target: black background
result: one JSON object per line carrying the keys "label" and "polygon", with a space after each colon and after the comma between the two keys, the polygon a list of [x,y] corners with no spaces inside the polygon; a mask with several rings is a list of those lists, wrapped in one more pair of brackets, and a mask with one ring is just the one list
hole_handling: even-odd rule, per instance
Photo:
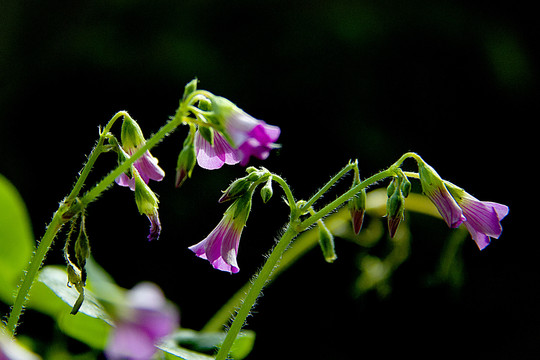
{"label": "black background", "polygon": [[[295,358],[332,359],[398,355],[482,354],[505,358],[535,357],[539,350],[540,330],[536,223],[538,180],[534,174],[538,87],[537,19],[530,2],[512,1],[279,1],[170,1],[0,2],[0,172],[17,186],[29,208],[36,238],[40,236],[60,200],[68,193],[102,126],[119,110],[126,110],[137,120],[148,138],[176,111],[185,83],[198,76],[201,88],[226,97],[252,115],[282,128],[281,148],[264,161],[252,161],[250,165],[262,165],[286,178],[298,198],[306,198],[354,157],[365,177],[391,164],[405,151],[416,151],[444,177],[481,199],[510,205],[510,214],[503,222],[504,234],[481,253],[469,238],[463,250],[466,271],[464,287],[457,293],[444,286],[427,286],[425,279],[435,268],[443,237],[451,233],[442,222],[425,231],[423,218],[410,214],[413,237],[411,258],[394,274],[392,295],[383,301],[371,293],[357,300],[350,295],[357,274],[357,246],[345,241],[337,244],[339,260],[332,265],[326,264],[318,252],[310,253],[266,290],[247,325],[259,335],[251,359]],[[287,208],[275,197],[266,207],[257,198],[240,246],[240,273],[233,276],[213,270],[206,262],[194,257],[187,247],[203,239],[219,221],[226,207],[215,203],[224,188],[244,171],[238,165],[211,172],[197,167],[192,178],[179,190],[173,188],[176,159],[186,133],[182,127],[152,151],[168,174],[163,182],[150,185],[159,194],[163,232],[159,242],[147,243],[148,221],[137,212],[132,193],[125,188],[114,187],[88,208],[87,226],[95,259],[111,273],[121,286],[129,288],[141,280],[155,281],[181,309],[183,327],[200,329],[216,310],[257,271],[287,217]],[[20,331],[48,339],[49,333],[35,329],[51,324],[28,311]],[[100,158],[90,181],[97,181],[115,165],[115,155]],[[62,263],[61,244],[58,240],[46,262]]]}

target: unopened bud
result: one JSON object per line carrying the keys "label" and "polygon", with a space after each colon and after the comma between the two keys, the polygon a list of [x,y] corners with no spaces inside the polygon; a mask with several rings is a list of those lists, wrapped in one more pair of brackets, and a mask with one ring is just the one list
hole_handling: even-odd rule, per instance
{"label": "unopened bud", "polygon": [[178,157],[177,164],[175,185],[177,188],[181,186],[187,178],[191,178],[192,173],[194,168],[196,164],[196,153],[193,138],[190,133],[184,142],[184,146],[180,153]]}
{"label": "unopened bud", "polygon": [[394,186],[394,193],[388,197],[387,204],[387,218],[390,237],[394,237],[398,227],[403,218],[404,210],[404,203],[405,201],[400,189],[400,186]]}
{"label": "unopened bud", "polygon": [[223,193],[218,202],[223,203],[237,198],[245,194],[248,190],[252,183],[247,177],[243,177],[235,180]]}
{"label": "unopened bud", "polygon": [[159,239],[161,229],[161,225],[159,220],[158,207],[159,200],[158,200],[156,195],[142,179],[135,168],[133,169],[133,173],[135,180],[135,189],[134,191],[136,204],[140,213],[146,215],[150,222],[150,232],[148,236],[149,241]]}
{"label": "unopened bud", "polygon": [[358,235],[361,230],[363,223],[364,215],[366,207],[366,199],[367,197],[365,189],[363,189],[351,199],[348,204],[352,222],[354,233]]}
{"label": "unopened bud", "polygon": [[402,194],[404,198],[407,198],[409,194],[412,187],[411,183],[408,179],[407,177],[403,177],[400,189]]}
{"label": "unopened bud", "polygon": [[335,252],[334,237],[325,225],[323,221],[318,221],[319,235],[319,243],[325,259],[329,264],[333,262],[338,258]]}
{"label": "unopened bud", "polygon": [[272,183],[272,176],[269,176],[269,177],[266,183],[261,189],[260,191],[261,197],[264,203],[267,203],[271,198],[273,194]]}

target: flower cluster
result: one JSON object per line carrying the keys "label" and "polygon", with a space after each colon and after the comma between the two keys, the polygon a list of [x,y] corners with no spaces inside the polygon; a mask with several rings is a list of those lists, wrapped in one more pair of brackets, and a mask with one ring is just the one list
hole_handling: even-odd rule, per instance
{"label": "flower cluster", "polygon": [[243,166],[247,165],[252,156],[262,160],[266,159],[269,155],[271,150],[279,147],[276,142],[280,134],[280,127],[270,125],[249,115],[225,98],[214,95],[206,91],[196,91],[196,79],[186,86],[184,97],[184,102],[197,121],[197,127],[193,126],[178,159],[176,185],[181,185],[186,177],[190,177],[196,161],[200,167],[210,170],[219,169],[225,164],[232,165],[239,163]]}

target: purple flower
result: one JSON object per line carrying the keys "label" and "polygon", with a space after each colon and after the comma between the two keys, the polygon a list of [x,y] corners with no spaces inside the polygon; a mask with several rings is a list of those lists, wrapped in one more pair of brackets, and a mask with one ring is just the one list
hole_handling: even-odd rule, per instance
{"label": "purple flower", "polygon": [[499,238],[502,232],[502,227],[499,222],[508,214],[509,210],[507,206],[498,203],[481,201],[475,198],[457,186],[447,181],[442,180],[433,168],[425,163],[419,161],[419,173],[422,186],[424,192],[435,205],[437,209],[450,228],[457,228],[463,223],[481,251],[491,242],[490,238]]}
{"label": "purple flower", "polygon": [[433,168],[424,162],[419,162],[419,173],[423,191],[435,205],[440,214],[449,227],[456,228],[460,226],[466,219],[462,210],[449,192],[444,182]]}
{"label": "purple flower", "polygon": [[247,193],[238,199],[228,208],[219,224],[213,230],[205,239],[189,248],[192,251],[199,257],[209,261],[214,268],[223,271],[227,271],[231,273],[236,273],[240,270],[237,262],[237,258],[239,243],[242,231],[246,223],[251,207],[251,193]]}
{"label": "purple flower", "polygon": [[195,137],[195,148],[197,156],[197,161],[200,167],[205,169],[212,170],[221,168],[224,164],[233,165],[241,161],[238,150],[233,148],[221,134],[214,132],[214,142],[213,147],[197,130]]}
{"label": "purple flower", "polygon": [[[128,158],[132,156],[137,150],[145,144],[145,140],[142,131],[136,121],[134,120],[126,114],[122,126],[121,135],[122,147],[119,151],[121,157]],[[143,156],[136,160],[133,165],[135,167],[143,181],[147,184],[150,179],[157,181],[161,181],[165,175],[164,171],[158,166],[158,159],[152,156],[148,150],[143,155]],[[125,172],[116,179],[116,183],[121,186],[129,186],[131,190],[135,190],[135,182],[134,177],[129,177]]]}
{"label": "purple flower", "polygon": [[118,317],[116,321],[116,325],[111,334],[105,352],[108,359],[146,360],[151,358],[156,351],[155,344],[162,338],[172,333],[179,325],[179,315],[175,307],[165,299],[162,292],[154,283],[140,283],[127,293],[125,303],[118,306]]}
{"label": "purple flower", "polygon": [[[134,162],[134,166],[137,170],[143,181],[148,184],[149,180],[160,181],[165,177],[165,173],[158,165],[158,159],[152,156],[150,152],[146,151],[143,156]],[[123,173],[115,180],[118,185],[123,186],[129,187],[133,192],[135,189],[135,181],[134,177],[130,177],[125,173]],[[124,149],[129,156],[136,152],[137,148],[132,148],[130,149]]]}
{"label": "purple flower", "polygon": [[481,201],[477,199],[460,188],[446,181],[449,190],[462,210],[465,218],[464,224],[469,232],[472,238],[476,243],[480,250],[484,249],[490,242],[492,237],[498,239],[503,231],[500,222],[509,212],[509,208],[505,205],[493,202]]}
{"label": "purple flower", "polygon": [[278,147],[275,143],[279,137],[280,133],[280,127],[269,125],[263,121],[255,119],[237,107],[229,101],[221,97],[216,96],[212,98],[213,114],[211,123],[218,124],[219,132],[214,130],[214,145],[210,144],[198,131],[195,140],[195,146],[197,154],[197,160],[200,166],[207,169],[216,169],[221,167],[225,164],[235,164],[239,162],[243,166],[247,165],[251,156],[255,156],[259,159],[263,160],[267,158],[271,150]]}
{"label": "purple flower", "polygon": [[251,156],[254,156],[259,159],[263,160],[267,158],[271,150],[276,147],[275,143],[280,135],[280,127],[269,125],[263,121],[255,119],[238,108],[237,111],[233,111],[226,119],[225,126],[227,132],[239,150],[241,166],[246,166]]}

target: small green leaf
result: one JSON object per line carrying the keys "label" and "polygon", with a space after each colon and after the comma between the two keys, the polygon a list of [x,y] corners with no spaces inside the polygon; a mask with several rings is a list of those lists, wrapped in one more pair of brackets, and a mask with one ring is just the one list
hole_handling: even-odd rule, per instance
{"label": "small green leaf", "polygon": [[24,203],[20,195],[17,190],[4,176],[0,175],[0,285],[0,300],[12,305],[14,300],[14,296],[17,285],[31,257],[34,246],[34,240],[31,227],[31,223]]}
{"label": "small green leaf", "polygon": [[[68,279],[67,274],[65,270],[57,266],[47,266],[40,271],[39,280],[49,288],[61,299],[67,304],[73,307],[79,296],[79,294],[75,287],[67,287]],[[79,311],[82,313],[94,318],[98,318],[108,322],[111,322],[110,317],[103,307],[92,294],[90,291],[85,291],[85,299]]]}

